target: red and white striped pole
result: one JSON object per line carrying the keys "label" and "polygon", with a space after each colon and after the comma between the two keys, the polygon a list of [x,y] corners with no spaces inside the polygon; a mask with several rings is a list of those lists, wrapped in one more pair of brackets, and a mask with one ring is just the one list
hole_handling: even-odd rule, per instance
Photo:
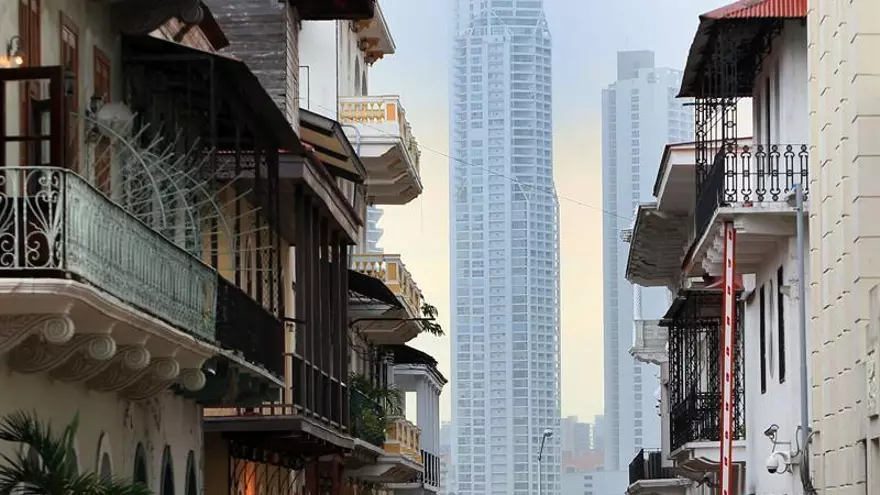
{"label": "red and white striped pole", "polygon": [[724,229],[723,327],[722,336],[723,347],[721,369],[722,376],[721,427],[720,445],[721,458],[719,495],[732,495],[733,413],[733,391],[735,372],[734,349],[736,321],[735,256],[735,249],[736,233],[732,222],[724,222]]}

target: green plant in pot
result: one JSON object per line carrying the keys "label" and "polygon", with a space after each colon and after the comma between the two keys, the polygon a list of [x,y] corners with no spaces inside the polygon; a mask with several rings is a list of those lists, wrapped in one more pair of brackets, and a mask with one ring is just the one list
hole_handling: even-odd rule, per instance
{"label": "green plant in pot", "polygon": [[362,375],[352,374],[349,379],[349,385],[352,395],[350,403],[351,407],[352,425],[353,433],[357,436],[380,447],[384,442],[386,430],[391,418],[401,415],[403,399],[400,391],[392,387],[386,387],[378,386]]}

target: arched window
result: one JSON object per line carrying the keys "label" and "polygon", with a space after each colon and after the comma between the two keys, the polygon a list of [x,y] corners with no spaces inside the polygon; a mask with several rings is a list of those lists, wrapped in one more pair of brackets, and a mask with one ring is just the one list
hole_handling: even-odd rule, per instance
{"label": "arched window", "polygon": [[95,471],[103,478],[107,478],[112,477],[113,473],[112,458],[110,448],[110,443],[108,435],[106,433],[102,433],[99,439],[96,460]]}
{"label": "arched window", "polygon": [[[360,63],[358,59],[355,59],[355,63],[354,70],[351,77],[355,84],[354,84],[356,89],[362,89],[359,86],[358,81],[360,77],[361,71],[360,67]],[[361,95],[365,95],[362,92]]]}
{"label": "arched window", "polygon": [[136,450],[134,464],[133,480],[148,486],[148,475],[145,450],[142,443],[138,443]]}
{"label": "arched window", "polygon": [[188,455],[187,464],[187,471],[186,488],[185,495],[198,495],[197,477],[196,473],[195,464],[194,452],[190,451]]}
{"label": "arched window", "polygon": [[173,466],[173,462],[170,447],[166,445],[164,450],[163,457],[162,480],[160,495],[174,495],[175,492]]}
{"label": "arched window", "polygon": [[101,457],[99,474],[101,478],[106,479],[112,478],[112,464],[111,459],[109,453],[104,452]]}

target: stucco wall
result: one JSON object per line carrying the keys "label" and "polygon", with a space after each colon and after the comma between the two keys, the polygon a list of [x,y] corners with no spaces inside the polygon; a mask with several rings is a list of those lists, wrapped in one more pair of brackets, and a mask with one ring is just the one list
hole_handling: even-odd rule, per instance
{"label": "stucco wall", "polygon": [[[792,495],[803,493],[797,469],[794,474],[771,474],[764,469],[765,461],[773,449],[773,443],[762,433],[773,424],[779,426],[777,442],[792,442],[791,445],[777,445],[776,450],[785,452],[798,450],[795,441],[796,429],[800,423],[800,377],[799,328],[797,282],[797,248],[795,236],[780,241],[778,250],[769,257],[755,277],[755,291],[746,304],[744,318],[746,397],[747,465],[756,467],[746,470],[747,493],[761,495],[784,493]],[[785,371],[783,380],[780,373],[780,342],[777,315],[777,269],[783,267],[783,314]],[[760,379],[761,354],[760,349],[760,289],[763,285],[765,292],[765,346],[766,392],[762,393]]]}
{"label": "stucco wall", "polygon": [[[44,374],[24,375],[9,370],[6,357],[0,357],[0,388],[3,392],[0,402],[0,417],[16,410],[36,411],[39,418],[52,424],[55,431],[61,431],[78,413],[80,422],[76,441],[80,471],[98,471],[99,461],[105,451],[110,454],[113,475],[129,478],[133,477],[135,453],[138,443],[142,443],[146,452],[149,486],[155,493],[159,493],[162,479],[163,454],[166,446],[170,446],[176,494],[185,494],[186,471],[188,454],[193,451],[198,482],[201,487],[202,436],[200,407],[190,400],[185,400],[166,391],[149,401],[137,403],[121,399],[116,394],[100,393],[88,390],[83,385],[49,381]],[[0,442],[0,454],[11,454],[17,445]]]}

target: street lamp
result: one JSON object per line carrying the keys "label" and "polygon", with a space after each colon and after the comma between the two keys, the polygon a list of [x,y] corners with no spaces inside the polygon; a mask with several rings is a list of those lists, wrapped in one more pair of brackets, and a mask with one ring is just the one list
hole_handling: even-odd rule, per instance
{"label": "street lamp", "polygon": [[548,428],[543,431],[543,432],[539,449],[538,456],[538,495],[542,495],[542,459],[545,441],[552,436],[552,431]]}

